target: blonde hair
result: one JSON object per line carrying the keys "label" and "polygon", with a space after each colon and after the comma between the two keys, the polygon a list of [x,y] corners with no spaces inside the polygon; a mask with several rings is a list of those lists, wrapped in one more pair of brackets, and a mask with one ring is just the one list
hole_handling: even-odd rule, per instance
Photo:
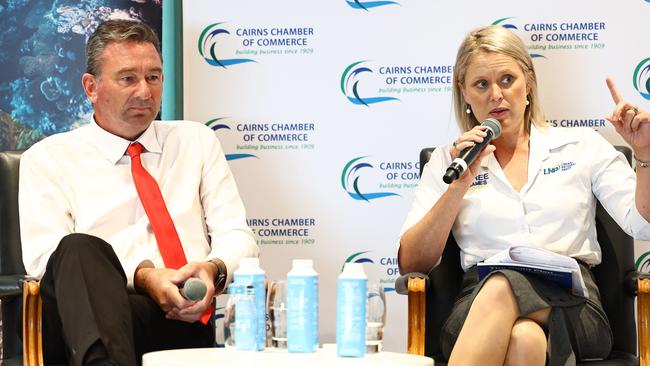
{"label": "blonde hair", "polygon": [[525,129],[526,133],[530,133],[530,122],[534,123],[538,128],[544,128],[548,126],[541,108],[538,95],[536,75],[532,60],[520,38],[504,27],[495,25],[475,29],[465,37],[458,50],[453,76],[453,102],[458,124],[462,131],[468,131],[480,123],[472,113],[466,113],[467,104],[462,94],[468,65],[473,56],[481,52],[501,54],[510,57],[518,64],[525,76],[527,88],[527,98],[529,102],[524,113]]}

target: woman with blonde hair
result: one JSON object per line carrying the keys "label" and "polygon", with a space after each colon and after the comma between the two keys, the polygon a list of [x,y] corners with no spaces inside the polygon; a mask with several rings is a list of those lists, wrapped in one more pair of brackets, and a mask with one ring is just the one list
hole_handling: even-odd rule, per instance
{"label": "woman with blonde hair", "polygon": [[[462,133],[453,143],[436,149],[424,170],[400,238],[398,255],[401,272],[428,272],[439,263],[448,235],[452,233],[460,249],[461,264],[464,270],[463,287],[443,328],[441,339],[442,352],[452,365],[571,365],[581,360],[607,358],[612,346],[611,330],[590,270],[601,261],[601,251],[596,237],[595,210],[598,200],[626,232],[639,239],[650,240],[650,121],[648,114],[621,100],[612,82],[607,80],[617,105],[609,120],[633,150],[638,167],[635,173],[621,154],[591,128],[551,128],[545,122],[537,90],[537,78],[532,61],[523,43],[514,33],[500,26],[488,26],[470,32],[459,47],[454,71],[453,97],[457,120]],[[586,297],[574,294],[538,277],[510,270],[495,271],[479,281],[476,264],[513,245],[540,247],[578,260],[588,292]],[[447,185],[441,179],[446,169],[461,150],[482,142],[487,135],[480,123],[489,118],[499,120],[502,131],[458,179]]]}

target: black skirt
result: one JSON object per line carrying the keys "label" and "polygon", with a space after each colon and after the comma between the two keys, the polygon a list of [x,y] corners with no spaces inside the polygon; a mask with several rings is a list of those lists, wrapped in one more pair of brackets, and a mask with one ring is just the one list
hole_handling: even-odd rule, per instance
{"label": "black skirt", "polygon": [[447,320],[442,328],[441,347],[444,356],[448,359],[474,299],[485,281],[495,273],[501,273],[508,279],[515,295],[521,316],[550,307],[551,311],[547,331],[547,365],[575,365],[577,360],[605,359],[612,349],[612,334],[608,320],[602,306],[598,289],[594,282],[592,272],[581,262],[581,270],[589,294],[588,298],[575,295],[553,283],[544,280],[535,276],[511,270],[500,270],[492,272],[479,282],[477,266],[470,268],[463,277],[462,289]]}

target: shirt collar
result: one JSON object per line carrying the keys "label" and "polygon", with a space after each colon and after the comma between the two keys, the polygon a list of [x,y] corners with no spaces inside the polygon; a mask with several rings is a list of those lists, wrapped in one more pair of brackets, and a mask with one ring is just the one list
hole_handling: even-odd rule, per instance
{"label": "shirt collar", "polygon": [[113,164],[117,164],[120,159],[125,155],[127,146],[136,141],[142,144],[145,151],[155,153],[161,153],[162,150],[156,135],[155,121],[151,123],[149,127],[134,141],[130,141],[109,132],[100,127],[92,117],[89,124],[90,134],[90,141],[97,147],[101,154]]}
{"label": "shirt collar", "polygon": [[[571,143],[578,142],[577,137],[573,134],[560,133],[563,132],[555,127],[551,127],[539,129],[531,122],[530,131],[530,146],[529,161],[545,161],[550,155],[550,151]],[[489,167],[493,164],[498,164],[493,154],[490,154],[487,159],[484,159],[481,164],[482,167]]]}
{"label": "shirt collar", "polygon": [[[538,128],[531,122],[530,131],[530,143],[528,173],[528,183],[522,188],[522,192],[528,187],[535,178],[545,160],[549,158],[551,151],[571,143],[578,142],[578,140],[574,134],[563,133],[562,129],[553,127],[543,128]],[[493,153],[481,161],[481,167],[486,168],[505,181],[508,181]]]}
{"label": "shirt collar", "polygon": [[550,155],[551,151],[568,144],[579,142],[577,136],[574,134],[570,134],[564,133],[563,128],[551,127],[539,129],[533,124],[531,124],[530,149],[530,161],[542,161],[547,159]]}

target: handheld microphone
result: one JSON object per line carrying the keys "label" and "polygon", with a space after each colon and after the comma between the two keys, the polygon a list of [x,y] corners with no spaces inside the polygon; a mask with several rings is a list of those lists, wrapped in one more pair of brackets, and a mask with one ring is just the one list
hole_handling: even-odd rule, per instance
{"label": "handheld microphone", "polygon": [[205,295],[207,291],[207,288],[205,284],[201,279],[192,277],[188,279],[183,285],[183,287],[180,292],[181,292],[182,296],[188,300],[193,301],[198,301],[202,299]]}
{"label": "handheld microphone", "polygon": [[450,184],[461,176],[472,162],[479,156],[481,151],[494,139],[498,138],[501,133],[501,125],[496,119],[488,118],[480,124],[487,127],[484,131],[488,134],[481,143],[477,143],[473,146],[463,149],[446,170],[443,180],[446,184]]}

